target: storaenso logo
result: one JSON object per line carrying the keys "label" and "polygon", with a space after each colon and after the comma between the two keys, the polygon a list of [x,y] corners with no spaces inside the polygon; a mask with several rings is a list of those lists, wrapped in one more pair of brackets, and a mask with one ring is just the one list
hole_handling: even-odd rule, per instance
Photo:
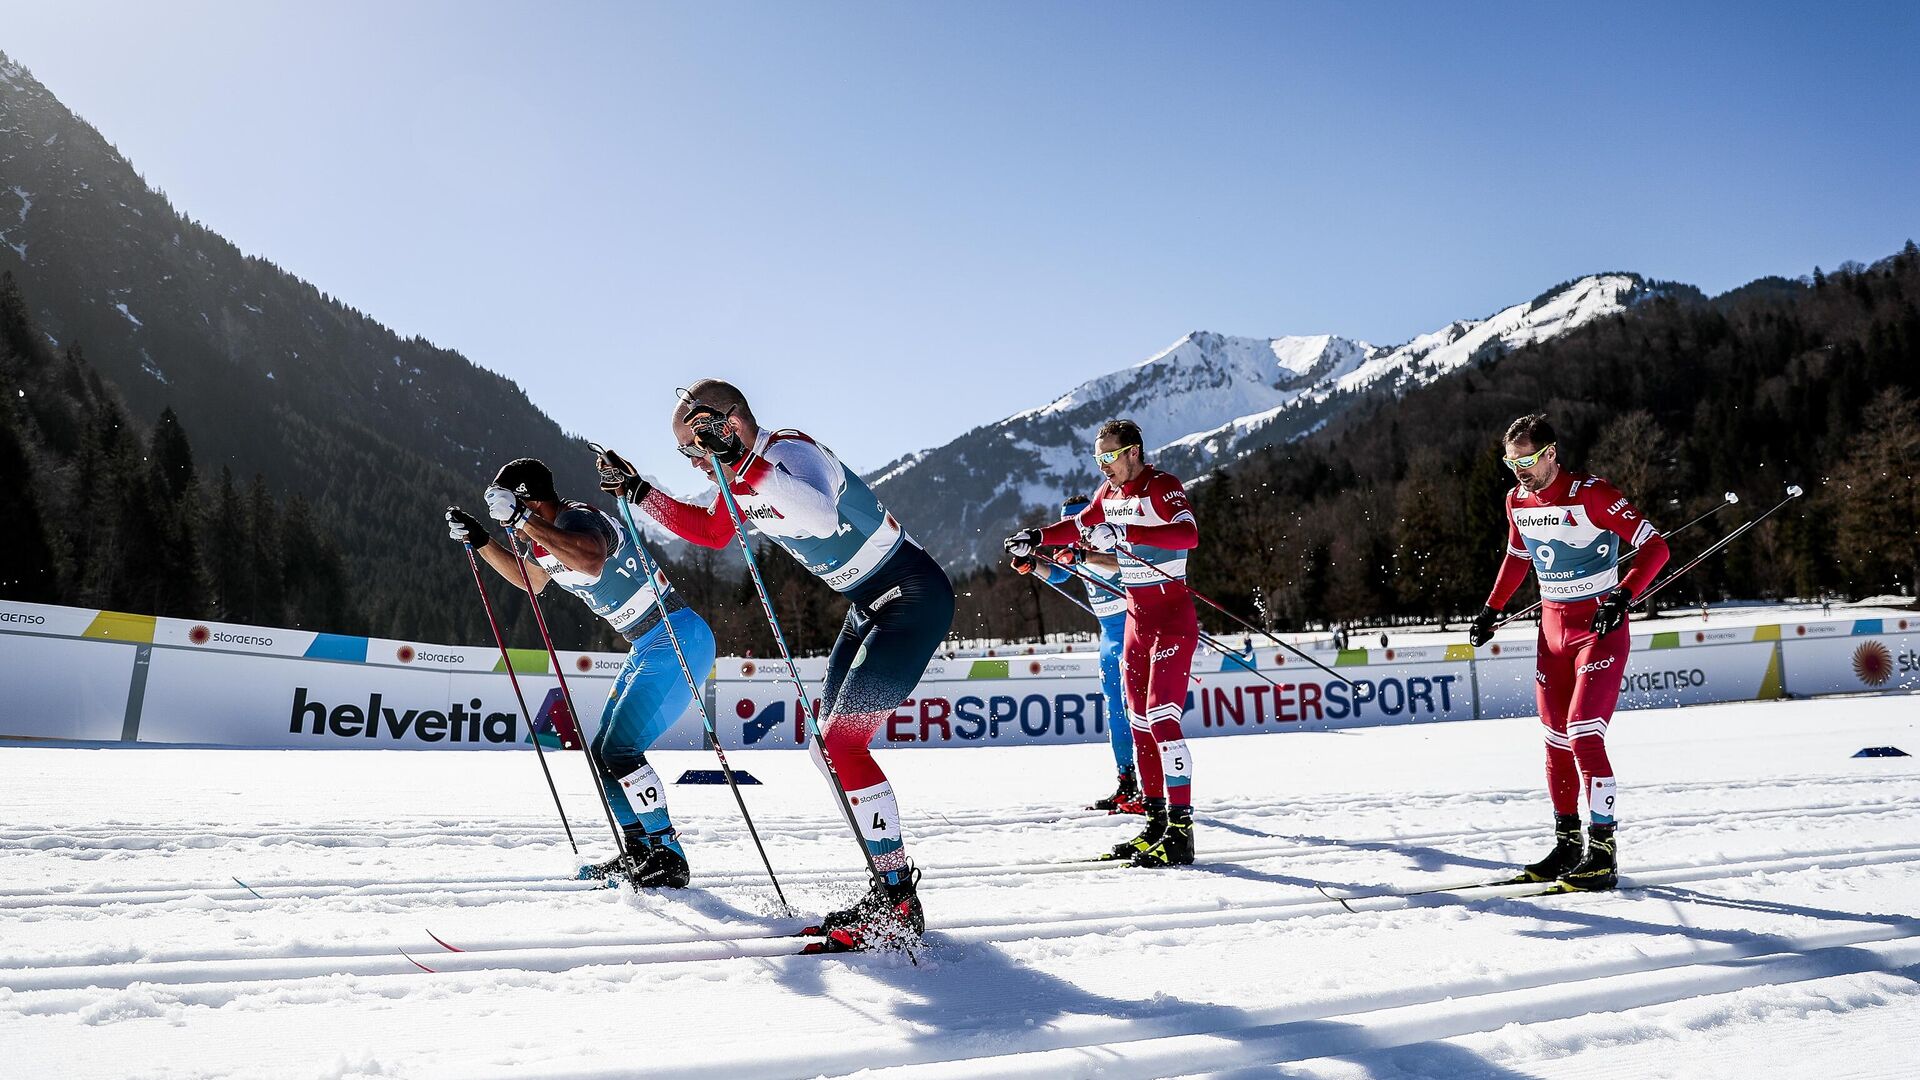
{"label": "storaenso logo", "polygon": [[317,700],[309,700],[307,687],[297,687],[292,703],[289,733],[332,737],[402,740],[411,738],[422,742],[511,743],[519,741],[516,713],[483,713],[481,699],[473,698],[467,706],[455,701],[446,711],[409,709],[403,712],[382,706],[382,694],[372,693],[364,707],[356,703],[330,707]]}
{"label": "storaenso logo", "polygon": [[1673,691],[1706,686],[1708,679],[1702,668],[1631,672],[1623,679],[1623,689],[1632,692],[1642,692]]}

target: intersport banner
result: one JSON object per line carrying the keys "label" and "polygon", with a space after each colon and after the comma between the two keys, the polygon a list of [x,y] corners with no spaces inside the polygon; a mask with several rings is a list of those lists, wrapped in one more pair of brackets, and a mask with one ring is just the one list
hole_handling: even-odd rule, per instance
{"label": "intersport banner", "polygon": [[[1007,659],[936,662],[908,700],[882,724],[875,745],[946,746],[1104,742],[1110,722],[1094,656],[1026,656]],[[1184,725],[1189,737],[1299,728],[1336,728],[1425,721],[1472,719],[1474,714],[1468,662],[1347,667],[1344,671],[1352,686],[1298,662],[1291,669],[1250,672],[1229,660],[1225,670],[1202,671],[1199,664],[1187,695]],[[805,713],[790,681],[761,678],[738,680],[723,676],[715,683],[716,726],[724,746],[791,748],[806,745]]]}

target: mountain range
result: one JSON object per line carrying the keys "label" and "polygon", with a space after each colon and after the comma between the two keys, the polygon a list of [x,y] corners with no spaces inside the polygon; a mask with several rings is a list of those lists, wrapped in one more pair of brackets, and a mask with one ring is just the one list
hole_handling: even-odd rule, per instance
{"label": "mountain range", "polygon": [[1648,282],[1635,273],[1606,273],[1570,281],[1484,318],[1456,320],[1395,347],[1329,334],[1259,339],[1196,330],[1139,363],[1082,383],[1053,400],[967,432],[943,445],[906,455],[869,474],[868,481],[934,555],[956,571],[996,557],[999,538],[1019,526],[1046,518],[1069,493],[1089,494],[1100,480],[1090,450],[1098,425],[1114,417],[1131,418],[1143,428],[1150,461],[1182,477],[1197,478],[1260,449],[1305,437],[1367,397],[1395,396],[1526,345],[1542,342],[1655,297],[1698,293],[1690,287]]}

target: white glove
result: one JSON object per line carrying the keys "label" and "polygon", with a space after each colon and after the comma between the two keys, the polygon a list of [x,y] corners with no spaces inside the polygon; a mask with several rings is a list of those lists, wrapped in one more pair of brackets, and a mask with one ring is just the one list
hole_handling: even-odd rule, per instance
{"label": "white glove", "polygon": [[485,490],[485,498],[491,516],[505,528],[512,529],[525,520],[529,513],[512,491],[499,485],[492,485]]}
{"label": "white glove", "polygon": [[1082,530],[1082,540],[1084,545],[1093,550],[1104,553],[1110,552],[1127,542],[1125,526],[1107,522],[1102,522]]}

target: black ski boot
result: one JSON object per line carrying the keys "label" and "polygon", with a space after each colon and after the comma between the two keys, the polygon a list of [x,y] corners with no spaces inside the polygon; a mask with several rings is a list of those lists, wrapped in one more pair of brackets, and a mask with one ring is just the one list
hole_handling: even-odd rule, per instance
{"label": "black ski boot", "polygon": [[1579,864],[1584,853],[1579,815],[1556,814],[1554,818],[1555,828],[1555,846],[1544,858],[1525,867],[1515,880],[1519,882],[1553,882]]}
{"label": "black ski boot", "polygon": [[1566,888],[1581,891],[1603,891],[1615,888],[1617,884],[1617,872],[1615,826],[1611,824],[1593,824],[1589,826],[1586,856],[1578,865],[1560,875],[1559,880]]}
{"label": "black ski boot", "polygon": [[650,855],[652,845],[644,828],[636,824],[622,826],[623,851],[611,859],[596,864],[580,867],[576,876],[578,880],[606,881],[609,887],[617,887],[621,882],[628,881],[644,864]]}
{"label": "black ski boot", "polygon": [[669,847],[662,845],[652,849],[644,861],[633,868],[627,877],[628,883],[637,889],[646,888],[666,888],[677,889],[686,887],[690,879],[690,867],[684,856]]}
{"label": "black ski boot", "polygon": [[1100,857],[1104,860],[1132,860],[1135,856],[1148,850],[1160,841],[1168,829],[1168,816],[1165,798],[1149,798],[1142,801],[1147,822],[1142,834],[1113,847],[1111,851]]}
{"label": "black ski boot", "polygon": [[924,913],[917,892],[920,871],[910,864],[898,874],[898,882],[873,881],[867,894],[850,906],[831,912],[822,919],[818,929],[827,938],[822,951],[836,952],[883,948],[907,948],[917,943],[925,928]]}
{"label": "black ski boot", "polygon": [[1111,814],[1145,814],[1134,768],[1128,767],[1119,771],[1117,788],[1114,794],[1096,801],[1089,809],[1103,810]]}
{"label": "black ski boot", "polygon": [[1190,806],[1178,806],[1169,808],[1166,829],[1160,840],[1132,856],[1131,865],[1138,867],[1164,867],[1190,865],[1194,862],[1194,851],[1192,813]]}

